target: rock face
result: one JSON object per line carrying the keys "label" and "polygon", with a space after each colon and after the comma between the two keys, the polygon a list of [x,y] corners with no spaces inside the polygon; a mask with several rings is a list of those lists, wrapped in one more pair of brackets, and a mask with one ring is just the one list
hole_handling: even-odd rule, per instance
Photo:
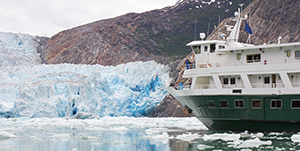
{"label": "rock face", "polygon": [[[218,22],[219,14],[221,19],[226,18],[232,15],[239,3],[246,2],[250,0],[236,0],[233,2],[222,0],[216,0],[214,3],[209,0],[201,0],[197,1],[191,0],[183,0],[173,6],[138,14],[140,13],[130,13],[125,15],[110,19],[98,21],[71,29],[63,31],[51,37],[45,48],[45,53],[42,54],[46,62],[50,64],[64,63],[114,65],[135,61],[143,61],[154,60],[161,63],[167,64],[177,59],[181,60],[185,56],[190,52],[189,48],[185,47],[186,43],[194,39],[196,32],[205,31],[209,28],[212,29]],[[208,23],[208,17],[210,17],[210,25],[212,26],[207,27]],[[195,20],[201,20],[201,21],[195,24]],[[194,30],[196,26],[197,31]]]}
{"label": "rock face", "polygon": [[[283,1],[281,0],[263,1],[259,0],[255,0],[243,11],[243,15],[247,15],[250,16],[249,20],[247,21],[252,30],[253,34],[250,38],[250,43],[255,45],[264,44],[264,43],[269,44],[278,42],[278,37],[281,36],[282,38],[281,43],[296,42],[300,42],[300,28],[299,24],[300,20],[300,10],[298,9],[300,5],[300,1],[291,0],[287,0]],[[225,19],[221,24],[210,36],[209,39],[218,39],[222,38],[217,34],[224,31],[224,24],[231,24],[229,19]],[[247,42],[248,34],[244,30],[244,23],[241,28],[239,41],[243,42]]]}
{"label": "rock face", "polygon": [[152,117],[190,117],[194,116],[171,95],[169,93],[163,100],[160,104],[160,106],[156,109],[152,115]]}

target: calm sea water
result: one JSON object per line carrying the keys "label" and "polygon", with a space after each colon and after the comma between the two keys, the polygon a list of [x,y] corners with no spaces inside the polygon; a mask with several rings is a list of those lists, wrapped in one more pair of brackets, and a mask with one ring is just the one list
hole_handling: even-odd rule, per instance
{"label": "calm sea water", "polygon": [[98,119],[85,119],[85,120],[61,118],[51,119],[44,118],[38,119],[23,118],[11,119],[0,119],[0,150],[3,151],[102,151],[118,151],[122,150],[135,151],[186,151],[209,150],[300,150],[300,133],[268,132],[269,133],[254,132],[256,133],[246,132],[237,133],[231,132],[219,132],[209,131],[195,118],[142,118],[120,117],[105,117]]}

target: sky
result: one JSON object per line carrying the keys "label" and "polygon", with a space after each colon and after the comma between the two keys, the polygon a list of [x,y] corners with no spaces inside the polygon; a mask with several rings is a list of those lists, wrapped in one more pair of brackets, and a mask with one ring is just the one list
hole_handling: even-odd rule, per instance
{"label": "sky", "polygon": [[59,32],[68,29],[89,23],[99,20],[111,18],[126,14],[126,13],[133,12],[139,13],[174,5],[177,0],[0,0],[0,32],[4,32],[23,33],[33,35],[45,36],[50,37]]}

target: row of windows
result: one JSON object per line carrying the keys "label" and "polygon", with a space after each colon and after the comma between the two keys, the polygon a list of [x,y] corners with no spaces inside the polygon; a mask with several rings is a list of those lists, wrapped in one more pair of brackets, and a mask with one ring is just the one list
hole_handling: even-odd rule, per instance
{"label": "row of windows", "polygon": [[[280,99],[272,99],[270,102],[270,108],[274,109],[278,109],[282,108],[282,100]],[[251,107],[255,109],[260,109],[262,106],[262,100],[258,99],[253,99],[251,102]],[[234,107],[237,108],[244,108],[244,100],[242,99],[237,99],[235,100],[234,101]],[[294,109],[300,109],[300,100],[292,100],[291,103],[291,108]],[[221,108],[228,108],[229,106],[228,101],[226,100],[220,100],[219,103]],[[207,100],[207,103],[208,107],[214,108],[215,106],[215,104],[213,100]]]}
{"label": "row of windows", "polygon": [[[209,44],[211,45],[206,45],[202,48],[204,48],[204,52],[208,52],[206,51],[210,50],[208,51],[212,53],[215,52],[216,48],[216,44]],[[194,50],[195,54],[201,54],[201,46],[193,46],[192,49]],[[221,45],[219,45],[219,49],[225,49],[225,46]]]}

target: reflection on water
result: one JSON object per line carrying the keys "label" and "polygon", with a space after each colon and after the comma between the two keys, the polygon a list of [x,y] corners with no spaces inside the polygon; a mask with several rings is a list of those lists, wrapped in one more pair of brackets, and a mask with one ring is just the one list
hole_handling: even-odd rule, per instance
{"label": "reflection on water", "polygon": [[253,133],[251,132],[219,132],[209,131],[195,118],[135,118],[123,117],[117,118],[105,117],[107,118],[82,120],[72,119],[0,119],[0,151],[38,151],[42,150],[53,151],[117,151],[121,150],[138,151],[187,151],[210,150],[300,150],[300,133],[268,132],[264,133],[258,132]]}

